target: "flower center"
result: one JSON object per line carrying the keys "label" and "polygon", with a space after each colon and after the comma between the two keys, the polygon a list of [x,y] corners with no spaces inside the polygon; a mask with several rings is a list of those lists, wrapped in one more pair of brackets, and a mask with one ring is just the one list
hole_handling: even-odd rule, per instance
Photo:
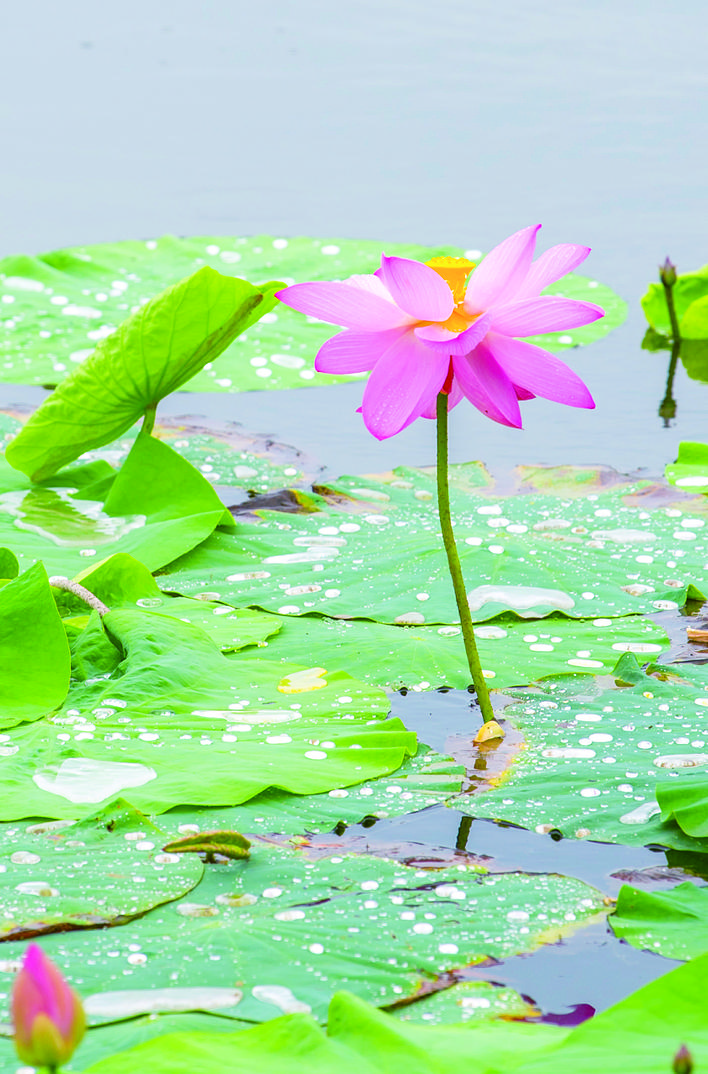
{"label": "flower center", "polygon": [[465,293],[465,284],[471,272],[475,267],[475,263],[463,258],[448,256],[440,256],[431,259],[425,263],[441,276],[451,289],[456,307],[464,301]]}

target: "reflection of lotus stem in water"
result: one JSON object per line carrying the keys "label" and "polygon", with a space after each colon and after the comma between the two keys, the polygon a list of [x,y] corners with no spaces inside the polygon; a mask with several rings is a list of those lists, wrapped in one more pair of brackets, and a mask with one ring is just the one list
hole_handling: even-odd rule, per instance
{"label": "reflection of lotus stem in water", "polygon": [[676,416],[676,403],[673,397],[673,383],[681,346],[681,338],[675,306],[673,292],[677,277],[675,267],[667,257],[664,263],[659,269],[660,279],[664,289],[672,334],[672,348],[664,398],[660,405],[658,413],[663,418],[665,427],[669,426],[670,420]]}
{"label": "reflection of lotus stem in water", "polygon": [[450,511],[448,473],[448,394],[442,391],[437,398],[437,458],[436,462],[437,478],[438,506],[441,530],[456,600],[467,658],[484,724],[495,722],[494,715],[475,640],[472,620],[459,558],[454,538]]}
{"label": "reflection of lotus stem in water", "polygon": [[670,421],[675,417],[677,409],[676,401],[673,397],[673,383],[676,371],[681,345],[680,337],[676,337],[672,343],[671,356],[667,375],[667,379],[664,397],[660,404],[658,412],[659,416],[663,418],[664,423],[664,427],[669,427]]}

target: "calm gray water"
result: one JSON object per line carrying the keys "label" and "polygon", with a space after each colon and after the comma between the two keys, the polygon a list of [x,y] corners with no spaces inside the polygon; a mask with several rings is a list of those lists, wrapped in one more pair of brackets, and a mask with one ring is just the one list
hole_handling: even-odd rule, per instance
{"label": "calm gray water", "polygon": [[[486,249],[525,224],[544,221],[543,246],[574,240],[594,247],[588,271],[620,292],[633,306],[628,324],[606,341],[571,355],[571,362],[591,386],[599,407],[595,412],[576,411],[538,401],[525,405],[526,431],[502,429],[461,405],[453,423],[453,459],[484,458],[494,469],[524,462],[602,463],[660,473],[682,439],[705,439],[708,387],[690,382],[680,367],[676,380],[677,422],[666,430],[655,414],[664,387],[666,360],[638,349],[645,325],[636,301],[668,252],[684,271],[708,261],[708,225],[706,215],[708,76],[705,54],[708,9],[703,0],[668,5],[662,0],[563,0],[496,0],[358,0],[339,6],[328,0],[273,0],[268,4],[181,0],[124,0],[117,6],[87,0],[26,0],[5,13],[0,53],[5,89],[0,102],[4,148],[0,195],[6,211],[0,254],[40,252],[65,245],[175,234],[305,234],[454,244]],[[355,411],[362,387],[358,385],[170,401],[162,412],[207,412],[237,420],[309,450],[335,471],[381,471],[399,463],[429,463],[433,453],[433,424],[423,421],[381,446],[365,432]],[[0,401],[31,397],[14,388],[2,388]]]}

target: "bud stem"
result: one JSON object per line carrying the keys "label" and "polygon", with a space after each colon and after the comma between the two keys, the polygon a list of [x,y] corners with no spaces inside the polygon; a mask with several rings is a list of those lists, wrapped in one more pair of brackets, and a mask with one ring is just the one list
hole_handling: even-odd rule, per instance
{"label": "bud stem", "polygon": [[473,625],[458,553],[453,532],[449,499],[448,464],[448,395],[442,392],[437,397],[437,488],[440,525],[458,610],[467,659],[484,724],[495,720],[488,689],[482,670],[474,635]]}
{"label": "bud stem", "polygon": [[675,308],[673,292],[676,277],[674,273],[670,275],[660,270],[660,276],[662,284],[664,288],[672,333],[672,340],[675,346],[679,344],[681,340],[679,326]]}

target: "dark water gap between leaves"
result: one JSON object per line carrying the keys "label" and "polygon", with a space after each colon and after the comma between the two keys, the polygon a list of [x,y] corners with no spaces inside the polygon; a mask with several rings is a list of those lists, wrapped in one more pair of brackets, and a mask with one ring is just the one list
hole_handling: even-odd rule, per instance
{"label": "dark water gap between leaves", "polygon": [[[314,852],[318,847],[331,849],[334,839],[339,849],[393,857],[420,867],[448,864],[454,860],[476,860],[494,872],[555,873],[580,879],[614,898],[624,882],[650,889],[666,889],[683,881],[708,882],[708,855],[681,853],[657,847],[639,847],[562,838],[559,833],[542,834],[507,823],[474,818],[441,804],[418,812],[387,819],[365,818],[361,824],[337,828],[334,832],[307,840]],[[453,980],[483,980],[519,991],[542,1012],[542,1020],[564,1024],[576,1024],[619,1001],[635,990],[668,972],[680,963],[634,947],[616,938],[606,922],[599,922],[528,954],[461,970]],[[399,692],[391,695],[391,716],[400,718],[427,744],[443,753],[477,726],[474,698],[466,691],[444,690],[431,692]],[[445,987],[455,981],[440,982]]]}

